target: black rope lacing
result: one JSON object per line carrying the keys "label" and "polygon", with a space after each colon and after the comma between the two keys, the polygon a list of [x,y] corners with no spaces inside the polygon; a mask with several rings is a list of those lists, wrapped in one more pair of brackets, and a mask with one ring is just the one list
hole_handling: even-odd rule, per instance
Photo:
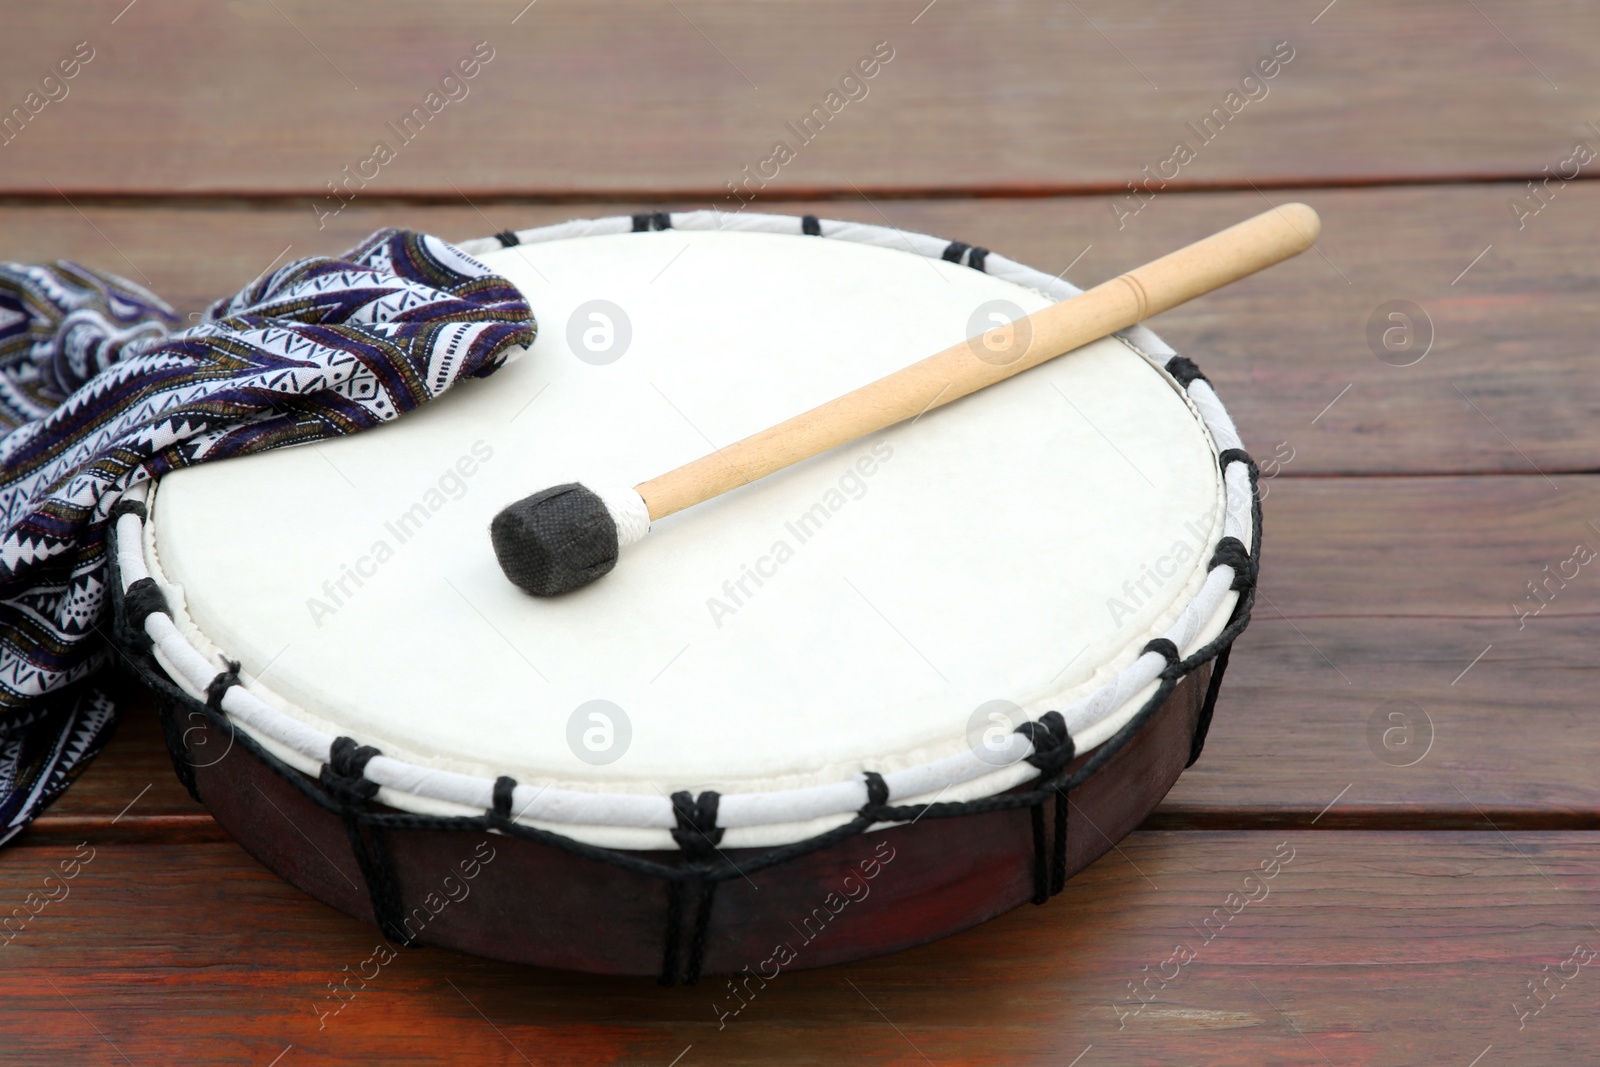
{"label": "black rope lacing", "polygon": [[688,960],[680,978],[685,985],[696,982],[701,971],[717,881],[709,876],[720,856],[718,848],[725,830],[716,824],[720,795],[714,791],[701,792],[697,797],[685,790],[673,794],[671,799],[677,823],[671,834],[687,860],[686,869],[692,872],[688,880],[675,880],[669,888],[662,970],[659,979],[661,985],[671,985],[680,979],[679,970],[682,913],[685,893],[691,890],[698,900],[690,937]]}
{"label": "black rope lacing", "polygon": [[[1065,884],[1068,797],[1065,789],[1058,786],[1040,791],[1042,797],[1030,808],[1034,854],[1034,904],[1043,904]],[[1031,742],[1034,751],[1026,760],[1040,770],[1040,780],[1055,781],[1076,755],[1075,743],[1068,732],[1064,718],[1059,711],[1052,710],[1043,714],[1038,721],[1025,722],[1015,730]],[[1053,824],[1054,832],[1051,847],[1047,853],[1044,802],[1054,796]]]}
{"label": "black rope lacing", "polygon": [[328,761],[322,766],[319,782],[335,802],[344,822],[351,848],[368,888],[371,904],[377,924],[387,937],[403,945],[411,945],[415,938],[403,923],[404,910],[399,886],[390,863],[382,829],[368,823],[364,831],[362,816],[378,789],[378,784],[364,776],[366,764],[380,752],[373,747],[359,745],[350,737],[340,736],[332,742]]}
{"label": "black rope lacing", "polygon": [[[703,968],[716,885],[730,878],[750,875],[844,841],[879,823],[955,817],[1029,808],[1034,832],[1035,902],[1060,892],[1065,881],[1070,793],[1097,774],[1143,728],[1187,675],[1208,662],[1214,664],[1193,738],[1189,765],[1201,754],[1233,641],[1250,619],[1258,573],[1262,526],[1257,465],[1243,450],[1229,449],[1217,457],[1224,472],[1233,463],[1246,463],[1251,490],[1252,543],[1247,549],[1234,537],[1220,540],[1209,567],[1231,566],[1235,575],[1231,588],[1240,594],[1228,623],[1214,639],[1185,658],[1166,638],[1145,645],[1167,660],[1152,696],[1115,734],[1079,760],[1060,713],[1053,711],[1019,727],[1035,748],[1027,760],[1041,772],[1028,787],[967,801],[893,805],[881,775],[865,774],[868,800],[853,818],[821,834],[733,862],[718,850],[724,829],[716,825],[717,793],[675,794],[672,802],[678,825],[672,832],[685,861],[670,865],[518,823],[510,810],[515,781],[504,776],[495,782],[492,808],[479,816],[430,816],[379,809],[370,804],[379,787],[363,773],[378,750],[338,737],[315,781],[279,759],[242,730],[233,735],[236,743],[317,806],[340,815],[368,890],[377,923],[387,936],[409,946],[414,940],[402,921],[401,895],[385,845],[385,833],[396,830],[500,831],[667,882],[669,898],[661,980],[693,983]],[[230,662],[209,687],[204,703],[176,685],[155,662],[143,622],[153,613],[171,614],[153,579],[140,579],[122,591],[113,542],[111,583],[121,636],[132,644],[140,674],[156,693],[166,741],[180,778],[198,799],[178,717],[179,710],[231,734],[231,723],[219,707],[224,692],[237,682],[238,665]],[[1174,356],[1166,368],[1184,386],[1203,377],[1191,361]],[[687,958],[680,973],[685,896],[693,896],[695,907]],[[635,229],[669,229],[665,212],[634,217]],[[129,500],[117,506],[143,518],[143,506]],[[1044,805],[1052,804],[1051,833],[1046,833]]]}
{"label": "black rope lacing", "polygon": [[669,213],[662,212],[636,214],[632,216],[632,232],[662,231],[673,228]]}

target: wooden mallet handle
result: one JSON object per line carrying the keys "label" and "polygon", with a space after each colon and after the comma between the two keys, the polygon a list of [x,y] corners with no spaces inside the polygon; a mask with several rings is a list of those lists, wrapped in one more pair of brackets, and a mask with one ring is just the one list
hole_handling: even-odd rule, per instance
{"label": "wooden mallet handle", "polygon": [[551,486],[502,509],[490,525],[490,535],[501,570],[518,587],[535,596],[556,596],[592,582],[614,568],[621,548],[646,534],[652,522],[787,467],[960,398],[1307,249],[1320,233],[1320,222],[1310,207],[1291,203],[1262,214],[1071,298],[957,345],[638,486],[605,496],[579,483]]}
{"label": "wooden mallet handle", "polygon": [[654,521],[705,501],[727,491],[950,402],[1291,257],[1311,247],[1322,229],[1318,215],[1305,204],[1291,203],[1270,210],[978,338],[965,341],[635,487]]}

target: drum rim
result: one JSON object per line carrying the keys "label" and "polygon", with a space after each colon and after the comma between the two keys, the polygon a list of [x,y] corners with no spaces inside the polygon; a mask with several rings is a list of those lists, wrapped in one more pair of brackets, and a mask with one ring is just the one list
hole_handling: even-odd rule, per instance
{"label": "drum rim", "polygon": [[[1260,539],[1257,473],[1220,401],[1200,370],[1141,325],[1116,336],[1173,379],[1212,438],[1222,477],[1225,513],[1204,583],[1163,637],[1150,641],[1132,664],[1063,713],[1051,712],[1016,729],[1024,738],[1010,776],[989,795],[938,807],[978,806],[1032,777],[1037,785],[1063,748],[1073,754],[1087,729],[1109,725],[1112,736],[1089,747],[1115,750],[1137,720],[1164,697],[1174,682],[1227,648],[1249,618]],[[421,817],[439,816],[441,806],[467,815],[494,809],[509,782],[508,808],[519,813],[514,821],[533,827],[654,829],[657,843],[640,847],[671,847],[669,833],[683,824],[683,812],[675,800],[653,795],[556,790],[408,764],[374,751],[361,771],[379,790],[378,800],[405,810],[408,797],[431,802]],[[825,236],[953,261],[1061,300],[1082,290],[973,245],[882,227],[805,217],[701,212],[625,216],[573,221],[458,244],[468,256],[522,244],[662,229],[720,230]],[[221,670],[184,635],[164,602],[130,621],[151,640],[162,669],[192,700],[203,693],[206,705],[241,727],[281,761],[315,775],[333,763],[340,741],[249,693],[231,662]],[[869,772],[841,782],[780,791],[727,794],[715,827],[774,826],[834,819],[827,836],[858,821],[864,808],[890,806],[891,797],[916,799],[991,774],[997,769],[965,754],[884,776]],[[159,593],[146,558],[145,485],[130,493],[115,523],[119,572],[115,593],[127,596],[142,581]],[[1181,653],[1226,611],[1228,594],[1239,592],[1220,634],[1187,656]],[[1081,708],[1096,703],[1100,712],[1085,723]],[[1147,701],[1136,699],[1153,685],[1157,688]]]}
{"label": "drum rim", "polygon": [[[119,582],[112,585],[114,638],[129,649],[129,665],[153,689],[168,751],[179,777],[197,803],[222,805],[217,817],[243,847],[286,880],[333,907],[378,926],[393,941],[406,945],[426,943],[519,963],[619,974],[656,974],[661,985],[694,984],[702,973],[733,973],[725,950],[729,941],[762,950],[788,935],[783,927],[753,936],[748,916],[718,916],[718,887],[764,871],[821,858],[795,880],[815,901],[825,887],[817,874],[839,871],[827,858],[858,834],[859,823],[783,849],[719,850],[714,835],[684,830],[679,857],[609,851],[512,822],[499,807],[471,818],[421,818],[368,803],[370,784],[350,765],[361,757],[346,748],[338,763],[312,778],[274,757],[222,715],[194,699],[168,678],[146,648],[142,650],[124,625],[127,611]],[[513,950],[497,937],[489,946],[434,936],[422,909],[435,914],[445,905],[419,893],[415,876],[423,870],[398,837],[433,836],[440,831],[508,838],[514,848],[548,846],[583,860],[597,860],[615,869],[617,881],[607,878],[593,888],[614,907],[630,907],[641,899],[635,888],[619,899],[617,885],[631,873],[666,882],[656,918],[634,919],[630,933],[650,939],[650,925],[661,931],[659,948],[645,942],[644,954],[659,951],[660,967],[636,961],[623,965],[572,958],[570,940],[559,935],[531,948],[525,935],[530,924],[542,932],[552,928],[595,929],[591,922],[573,928],[567,911],[529,913],[514,906],[503,929],[521,936]],[[1143,709],[1115,743],[1062,765],[1046,787],[1010,794],[983,805],[873,806],[858,813],[862,820],[894,815],[900,818],[867,826],[867,833],[885,829],[916,835],[895,841],[943,840],[938,820],[1018,814],[1028,805],[1031,825],[1031,891],[1026,898],[991,898],[1000,908],[970,906],[952,915],[940,908],[930,921],[896,922],[898,944],[858,947],[848,942],[828,960],[804,962],[801,967],[843,963],[909,947],[960,931],[1028,901],[1040,906],[1061,892],[1070,876],[1106,852],[1153,809],[1172,784],[1165,778],[1156,793],[1145,790],[1136,809],[1105,808],[1106,794],[1102,790],[1100,820],[1136,813],[1109,838],[1102,830],[1109,822],[1090,823],[1105,846],[1091,845],[1086,863],[1070,858],[1082,845],[1070,846],[1068,807],[1096,806],[1093,798],[1068,801],[1068,790],[1104,777],[1112,761],[1143,748],[1146,757],[1175,751],[1171,740],[1152,749],[1152,735],[1181,717],[1188,758],[1171,773],[1172,780],[1199,757],[1227,658],[1223,653],[1165,687],[1165,697]],[[312,844],[325,865],[332,855],[350,857],[359,869],[360,885],[345,877],[355,896],[346,896],[335,877],[332,894],[295,872],[281,848],[285,818],[291,833],[309,841],[307,823],[291,817],[254,781],[259,804],[231,773],[217,783],[216,772],[238,741],[238,757],[257,764],[285,788],[278,798],[289,803],[297,795],[331,816],[350,852],[326,840],[327,850]],[[1175,704],[1185,683],[1205,684],[1204,693],[1190,692],[1188,714]],[[206,731],[228,740],[221,757],[208,758]],[[242,797],[254,812],[241,817],[235,801]],[[901,917],[912,902],[903,898],[892,910]],[[211,795],[216,785],[225,784],[223,798]],[[1138,795],[1144,784],[1134,783],[1130,792]],[[1130,791],[1115,787],[1115,795],[1126,797]],[[263,824],[264,805],[273,811]]]}

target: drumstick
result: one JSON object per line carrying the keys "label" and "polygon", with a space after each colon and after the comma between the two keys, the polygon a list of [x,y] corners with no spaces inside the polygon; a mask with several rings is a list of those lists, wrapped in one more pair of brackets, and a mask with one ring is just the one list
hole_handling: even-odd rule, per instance
{"label": "drumstick", "polygon": [[551,596],[583,586],[612,570],[621,547],[643,537],[650,523],[792,465],[955,400],[1309,249],[1320,233],[1320,219],[1308,205],[1292,203],[1269,210],[1022,319],[963,342],[628,490],[599,492],[575,482],[548,488],[504,508],[491,523],[491,541],[503,572],[516,585],[534,595]]}

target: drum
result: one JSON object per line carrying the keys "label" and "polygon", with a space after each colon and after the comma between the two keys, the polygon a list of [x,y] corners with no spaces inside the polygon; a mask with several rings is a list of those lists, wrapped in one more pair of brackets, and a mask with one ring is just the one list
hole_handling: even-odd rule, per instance
{"label": "drum", "polygon": [[1255,468],[1207,379],[1145,328],[1136,328],[662,521],[600,582],[557,598],[530,598],[501,575],[487,531],[494,513],[535,489],[569,480],[630,486],[967,338],[984,348],[997,327],[1078,290],[979,247],[874,226],[805,218],[691,212],[577,221],[461,245],[524,291],[541,324],[536,342],[490,378],[466,381],[408,417],[347,438],[180,470],[120,503],[115,525],[119,639],[158,695],[177,773],[231,835],[282,878],[405,944],[427,943],[529,964],[693,982],[702,972],[771,976],[905,948],[964,929],[1028,901],[1042,903],[1146,817],[1201,749],[1230,645],[1249,617],[1260,537]]}

